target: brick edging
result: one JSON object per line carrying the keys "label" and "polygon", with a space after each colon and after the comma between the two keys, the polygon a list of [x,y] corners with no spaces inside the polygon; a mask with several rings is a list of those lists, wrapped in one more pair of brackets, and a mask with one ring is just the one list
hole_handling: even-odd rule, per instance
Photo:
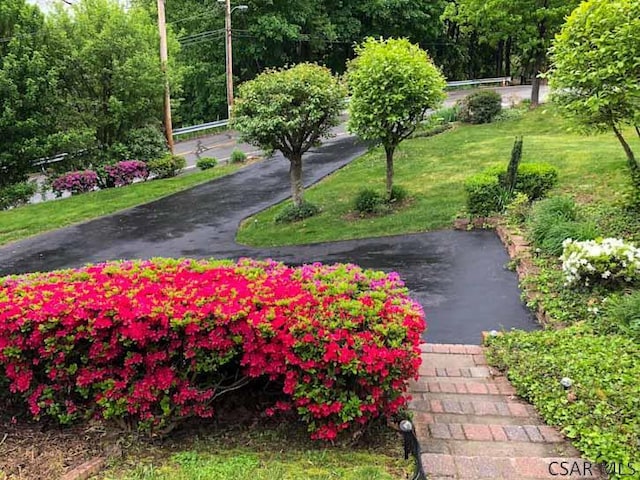
{"label": "brick edging", "polygon": [[94,457],[69,471],[62,476],[59,480],[86,480],[93,476],[97,475],[105,466],[107,462],[117,457],[122,455],[122,451],[119,445],[114,445],[104,451],[102,455]]}

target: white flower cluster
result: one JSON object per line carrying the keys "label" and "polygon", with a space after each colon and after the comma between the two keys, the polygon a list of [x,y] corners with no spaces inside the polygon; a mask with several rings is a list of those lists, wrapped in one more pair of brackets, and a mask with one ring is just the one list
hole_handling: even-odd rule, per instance
{"label": "white flower cluster", "polygon": [[567,285],[582,284],[588,286],[593,283],[628,282],[637,281],[640,277],[640,249],[620,239],[612,238],[607,238],[598,240],[582,241],[575,241],[569,238],[563,242],[562,266]]}

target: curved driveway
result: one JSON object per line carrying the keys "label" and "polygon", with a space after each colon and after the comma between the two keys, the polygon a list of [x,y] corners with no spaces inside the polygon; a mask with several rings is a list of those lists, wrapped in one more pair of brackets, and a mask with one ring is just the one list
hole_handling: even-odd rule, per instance
{"label": "curved driveway", "polygon": [[[301,246],[256,249],[236,244],[234,238],[241,219],[289,197],[288,162],[278,155],[273,159],[251,165],[233,174],[157,201],[85,223],[44,234],[0,248],[0,275],[79,266],[86,263],[118,259],[149,258],[156,256],[179,257],[272,258],[292,264],[316,261],[331,262],[352,262],[368,268],[398,271],[405,280],[413,295],[425,308],[429,325],[427,336],[430,342],[451,343],[480,343],[480,331],[502,328],[536,328],[526,308],[521,304],[515,274],[505,269],[508,258],[495,234],[489,231],[466,232],[446,231]],[[328,142],[305,159],[305,181],[307,185],[316,182],[366,151],[366,147],[350,137],[343,137]]]}

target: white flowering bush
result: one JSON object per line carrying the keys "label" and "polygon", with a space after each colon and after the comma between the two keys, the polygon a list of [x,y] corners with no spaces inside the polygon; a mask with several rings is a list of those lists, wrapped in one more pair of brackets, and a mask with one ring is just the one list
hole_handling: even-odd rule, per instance
{"label": "white flowering bush", "polygon": [[562,266],[567,285],[583,285],[587,286],[599,283],[603,284],[620,283],[624,282],[628,283],[637,281],[640,277],[640,249],[620,239],[612,238],[607,238],[598,240],[578,241],[568,239],[563,242]]}

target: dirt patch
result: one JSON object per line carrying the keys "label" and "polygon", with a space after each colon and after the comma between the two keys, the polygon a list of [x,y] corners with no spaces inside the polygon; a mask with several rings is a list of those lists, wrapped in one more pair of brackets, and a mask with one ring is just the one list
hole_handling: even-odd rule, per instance
{"label": "dirt patch", "polygon": [[114,443],[113,433],[109,437],[101,427],[86,424],[67,428],[63,428],[27,422],[13,422],[8,419],[0,418],[0,480],[58,480],[66,473],[81,464],[101,454]]}

